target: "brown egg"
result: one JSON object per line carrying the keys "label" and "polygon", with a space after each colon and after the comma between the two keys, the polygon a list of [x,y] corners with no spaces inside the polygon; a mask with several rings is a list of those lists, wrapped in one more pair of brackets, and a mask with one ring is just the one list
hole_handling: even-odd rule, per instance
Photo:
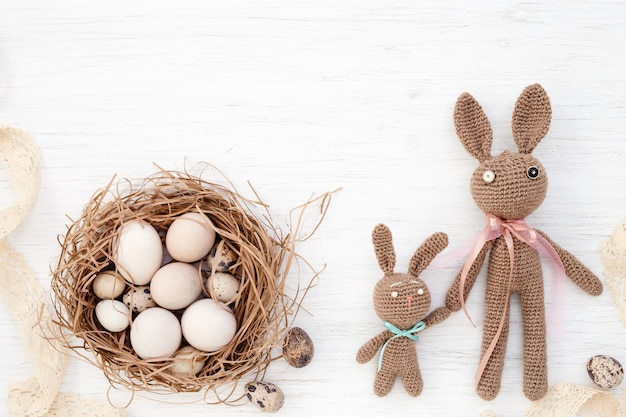
{"label": "brown egg", "polygon": [[276,412],[284,405],[284,395],[281,389],[273,383],[259,381],[255,381],[246,384],[245,386],[246,396],[251,403],[260,410],[264,412]]}
{"label": "brown egg", "polygon": [[298,327],[293,327],[288,332],[285,338],[285,343],[283,347],[283,356],[289,365],[297,368],[301,368],[308,365],[314,357],[314,346],[312,341],[308,334],[302,329]]}

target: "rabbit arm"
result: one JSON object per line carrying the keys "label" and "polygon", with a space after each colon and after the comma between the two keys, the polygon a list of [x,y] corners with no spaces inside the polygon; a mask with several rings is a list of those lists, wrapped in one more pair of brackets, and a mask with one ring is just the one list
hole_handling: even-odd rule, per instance
{"label": "rabbit arm", "polygon": [[371,360],[383,344],[392,337],[393,337],[393,333],[389,330],[385,330],[365,343],[359,350],[356,358],[358,363],[365,363]]}
{"label": "rabbit arm", "polygon": [[[465,301],[467,299],[468,295],[474,284],[479,273],[483,266],[486,255],[492,247],[494,240],[491,240],[486,243],[480,251],[469,269],[464,286],[464,292],[463,296]],[[445,303],[448,308],[453,311],[457,311],[461,309],[461,304],[459,295],[461,278],[462,272],[459,273],[447,293]]]}
{"label": "rabbit arm", "polygon": [[448,307],[440,307],[434,310],[423,320],[426,325],[426,328],[430,327],[443,321],[449,317],[452,311]]}
{"label": "rabbit arm", "polygon": [[573,255],[559,246],[543,232],[539,230],[535,231],[544,237],[555,250],[562,262],[567,276],[578,286],[590,295],[596,296],[601,294],[603,290],[602,281]]}

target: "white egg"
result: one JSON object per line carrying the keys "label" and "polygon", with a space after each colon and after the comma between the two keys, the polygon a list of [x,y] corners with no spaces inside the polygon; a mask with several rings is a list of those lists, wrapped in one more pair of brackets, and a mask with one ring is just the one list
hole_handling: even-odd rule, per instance
{"label": "white egg", "polygon": [[178,310],[186,307],[198,298],[202,291],[202,280],[199,270],[190,264],[179,262],[173,262],[162,267],[155,273],[150,284],[150,290],[153,300],[160,306],[172,310]]}
{"label": "white egg", "polygon": [[96,305],[95,312],[97,319],[102,326],[109,331],[114,332],[119,332],[125,330],[128,326],[130,322],[130,311],[128,307],[120,301],[106,299],[108,300],[102,300]]}
{"label": "white egg", "polygon": [[226,346],[233,338],[237,330],[236,318],[230,309],[226,306],[217,302],[212,299],[207,298],[196,301],[188,307],[183,314],[181,321],[182,332],[189,344],[198,349],[205,352],[214,352]]}
{"label": "white egg", "polygon": [[154,227],[148,223],[142,220],[132,220],[124,223],[121,227],[118,235],[114,242],[112,255],[119,272],[127,281],[136,285],[144,285],[149,283],[155,272],[160,268],[163,255],[163,249],[161,240],[158,233]]}
{"label": "white egg", "polygon": [[105,271],[96,275],[92,283],[92,290],[94,294],[97,297],[101,299],[113,299],[119,296],[125,290],[126,283],[123,277],[113,271]]}
{"label": "white egg", "polygon": [[216,272],[210,276],[206,283],[206,289],[212,297],[227,304],[233,301],[239,291],[240,281],[233,275],[223,272]]}
{"label": "white egg", "polygon": [[203,352],[191,346],[185,346],[174,354],[174,363],[170,371],[174,374],[186,376],[192,376],[197,374],[201,371],[205,364],[206,358],[203,354]]}
{"label": "white egg", "polygon": [[166,236],[165,242],[168,253],[176,260],[183,262],[195,262],[207,255],[215,243],[216,235],[213,225],[206,215],[196,212],[186,213],[176,218],[169,227]]}
{"label": "white egg", "polygon": [[135,319],[132,324],[130,332],[130,339],[132,347],[135,352],[140,358],[147,359],[165,357],[171,357],[179,347],[182,339],[181,328],[179,321],[173,313],[165,309],[158,307],[154,307],[141,312]]}

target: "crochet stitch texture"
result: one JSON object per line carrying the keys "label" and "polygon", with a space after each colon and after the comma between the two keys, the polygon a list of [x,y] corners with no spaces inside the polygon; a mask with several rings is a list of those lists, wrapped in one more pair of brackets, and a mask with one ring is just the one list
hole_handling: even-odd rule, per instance
{"label": "crochet stitch texture", "polygon": [[[552,113],[549,99],[544,89],[537,83],[525,88],[517,100],[512,117],[512,131],[519,152],[506,151],[495,157],[491,157],[492,133],[491,126],[482,108],[470,94],[464,93],[458,98],[454,113],[454,121],[458,137],[465,148],[480,164],[471,177],[470,185],[473,198],[481,211],[500,219],[504,225],[511,221],[517,222],[528,228],[527,233],[532,239],[543,238],[554,250],[562,262],[565,274],[584,291],[592,295],[599,295],[602,291],[601,281],[573,255],[560,247],[541,231],[529,228],[523,220],[542,204],[546,195],[548,182],[544,167],[531,153],[548,132]],[[539,252],[513,233],[509,244],[505,235],[510,232],[505,231],[499,237],[483,242],[466,275],[458,274],[446,297],[446,305],[453,311],[459,310],[467,297],[489,253],[485,302],[485,313],[481,354],[483,367],[477,375],[477,392],[482,399],[489,400],[496,398],[500,388],[509,328],[509,299],[515,291],[520,295],[523,323],[523,387],[525,395],[532,400],[540,399],[546,394],[548,387],[547,377],[546,328],[543,276]]]}
{"label": "crochet stitch texture", "polygon": [[[374,290],[373,301],[376,313],[384,322],[387,329],[364,344],[357,353],[357,362],[364,363],[370,361],[381,348],[379,364],[374,383],[374,393],[379,396],[385,396],[391,391],[397,376],[400,376],[407,392],[412,396],[417,396],[422,392],[423,382],[419,366],[415,345],[417,339],[416,332],[429,327],[442,321],[450,315],[450,310],[446,307],[441,307],[428,314],[431,303],[431,296],[428,287],[418,276],[428,266],[434,257],[446,247],[448,242],[447,235],[441,232],[433,234],[417,249],[410,261],[408,273],[394,273],[396,258],[390,230],[384,225],[378,224],[372,234],[372,238],[378,263],[385,275],[377,283]],[[410,330],[415,332],[403,333]]]}

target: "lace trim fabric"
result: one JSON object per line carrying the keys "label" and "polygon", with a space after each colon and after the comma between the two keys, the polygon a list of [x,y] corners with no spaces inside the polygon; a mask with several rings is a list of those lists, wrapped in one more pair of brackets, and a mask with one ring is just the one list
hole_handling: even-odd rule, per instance
{"label": "lace trim fabric", "polygon": [[620,319],[625,326],[626,324],[626,221],[617,226],[610,238],[604,244],[602,250],[601,257],[604,267],[603,274],[605,278],[605,284],[610,294],[612,302],[618,310]]}
{"label": "lace trim fabric", "polygon": [[17,203],[0,211],[0,298],[14,319],[23,342],[23,348],[34,374],[31,378],[10,384],[8,396],[9,416],[29,417],[76,416],[119,417],[124,415],[123,411],[104,406],[91,400],[71,394],[59,393],[61,383],[68,354],[58,342],[58,327],[52,325],[50,310],[45,301],[43,288],[39,285],[25,258],[8,242],[8,236],[26,216],[36,200],[39,191],[41,174],[39,150],[29,136],[20,130],[0,126],[0,164],[16,194]]}
{"label": "lace trim fabric", "polygon": [[[616,395],[609,391],[589,386],[582,386],[562,383],[553,385],[541,400],[533,402],[523,417],[626,417],[626,391]],[[493,411],[485,411],[478,417],[498,417]]]}

